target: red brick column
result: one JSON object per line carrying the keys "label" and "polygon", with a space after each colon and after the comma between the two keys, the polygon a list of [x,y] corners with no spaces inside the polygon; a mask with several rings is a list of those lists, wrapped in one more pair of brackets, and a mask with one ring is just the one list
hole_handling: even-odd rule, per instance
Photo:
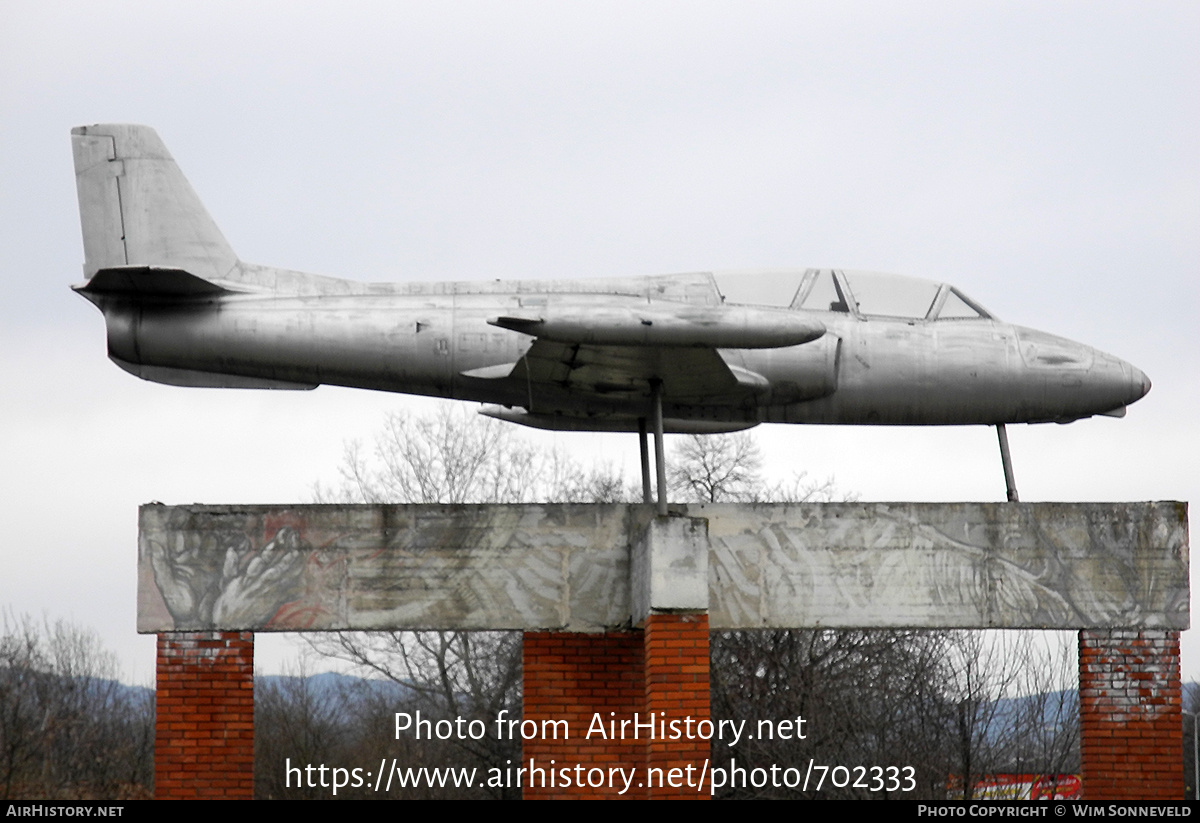
{"label": "red brick column", "polygon": [[181,632],[158,634],[157,655],[155,769],[155,799],[253,799],[253,632]]}
{"label": "red brick column", "polygon": [[[536,770],[523,776],[523,799],[614,798],[644,799],[646,789],[637,787],[644,774],[645,754],[644,741],[586,735],[596,713],[600,715],[607,733],[609,720],[628,720],[636,713],[645,716],[642,632],[599,634],[528,632],[524,634],[523,659],[523,720],[535,723],[536,736],[523,740],[521,768]],[[607,776],[609,767],[637,770],[637,779],[623,796],[606,785],[598,788],[575,786],[575,763],[585,768],[602,768]],[[567,720],[571,737],[554,739],[542,721]],[[551,769],[572,768],[571,787],[551,786]]]}
{"label": "red brick column", "polygon": [[[710,690],[709,623],[707,614],[651,614],[645,623],[645,712],[655,719],[656,727],[666,721],[667,738],[659,735],[647,742],[647,768],[648,796],[652,799],[711,799],[710,741],[699,737],[695,724],[702,720],[710,721]],[[692,719],[692,738],[688,739],[687,717]],[[682,733],[673,740],[675,727]],[[679,727],[670,726],[671,721],[678,721]]]}
{"label": "red brick column", "polygon": [[1079,633],[1079,688],[1083,795],[1086,800],[1150,800],[1177,801],[1183,798],[1179,632],[1163,630],[1084,630]]}

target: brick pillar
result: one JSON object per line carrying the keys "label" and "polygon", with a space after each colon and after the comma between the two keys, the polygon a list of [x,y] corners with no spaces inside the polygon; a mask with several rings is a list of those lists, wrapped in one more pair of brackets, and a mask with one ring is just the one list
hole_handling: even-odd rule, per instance
{"label": "brick pillar", "polygon": [[[646,790],[639,787],[645,763],[645,749],[642,741],[586,735],[595,714],[599,714],[608,731],[607,721],[627,719],[644,712],[643,648],[641,632],[598,634],[530,632],[524,633],[523,658],[523,720],[535,722],[536,736],[523,740],[521,768],[543,768],[545,772],[524,775],[523,799],[612,798],[644,799]],[[577,762],[586,769],[603,768],[607,784],[601,787],[550,786],[550,769],[571,768],[573,784]],[[623,796],[607,786],[608,768],[637,769],[637,779]],[[571,737],[554,739],[541,721],[567,720]]]}
{"label": "brick pillar", "polygon": [[[656,725],[667,722],[667,738],[658,735],[647,743],[646,768],[648,795],[651,799],[711,799],[710,742],[697,736],[695,724],[701,720],[710,721],[709,623],[707,614],[651,614],[645,622],[645,713],[654,718]],[[689,716],[693,720],[692,739],[688,739],[686,720]],[[681,734],[675,740],[671,721],[678,721]]]}
{"label": "brick pillar", "polygon": [[1079,633],[1079,676],[1082,782],[1083,795],[1086,800],[1146,800],[1177,801],[1183,798],[1179,632],[1164,630],[1084,630]]}
{"label": "brick pillar", "polygon": [[155,799],[253,799],[253,727],[253,632],[179,632],[158,634],[156,698]]}

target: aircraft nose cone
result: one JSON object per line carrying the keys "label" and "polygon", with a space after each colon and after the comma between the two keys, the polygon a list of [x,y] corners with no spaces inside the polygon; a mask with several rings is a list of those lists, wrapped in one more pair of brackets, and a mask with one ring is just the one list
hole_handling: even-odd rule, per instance
{"label": "aircraft nose cone", "polygon": [[1114,392],[1119,392],[1121,396],[1121,405],[1126,406],[1138,401],[1148,393],[1151,387],[1151,382],[1144,372],[1125,361],[1103,354],[1099,357],[1113,361],[1120,366],[1120,379],[1115,373],[1111,373],[1111,387]]}
{"label": "aircraft nose cone", "polygon": [[1142,398],[1148,393],[1152,385],[1150,379],[1141,370],[1131,366],[1131,377],[1130,384],[1133,397],[1130,403]]}
{"label": "aircraft nose cone", "polygon": [[1100,351],[1093,350],[1094,359],[1086,384],[1091,409],[1090,414],[1102,414],[1119,417],[1124,416],[1125,407],[1144,397],[1150,389],[1151,381],[1142,371],[1125,361]]}

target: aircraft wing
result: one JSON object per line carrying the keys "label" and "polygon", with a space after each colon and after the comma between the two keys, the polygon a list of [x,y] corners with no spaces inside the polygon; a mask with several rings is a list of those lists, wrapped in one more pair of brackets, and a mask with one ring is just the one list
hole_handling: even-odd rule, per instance
{"label": "aircraft wing", "polygon": [[537,339],[514,369],[512,376],[531,385],[535,387],[563,389],[575,395],[610,401],[629,400],[648,397],[650,381],[662,380],[664,400],[670,404],[706,405],[711,404],[735,404],[769,388],[769,382],[760,375],[728,364],[716,349],[625,346],[576,345]]}
{"label": "aircraft wing", "polygon": [[798,345],[820,338],[826,331],[821,323],[794,313],[740,306],[622,305],[594,307],[585,312],[567,309],[531,315],[508,315],[490,319],[488,323],[536,338],[518,362],[466,372],[465,377],[509,380],[522,387],[529,410],[584,414],[605,409],[611,414],[621,408],[641,410],[655,380],[662,383],[664,402],[670,406],[711,406],[752,405],[754,397],[771,389],[769,381],[761,375],[728,362],[718,349],[773,348]]}

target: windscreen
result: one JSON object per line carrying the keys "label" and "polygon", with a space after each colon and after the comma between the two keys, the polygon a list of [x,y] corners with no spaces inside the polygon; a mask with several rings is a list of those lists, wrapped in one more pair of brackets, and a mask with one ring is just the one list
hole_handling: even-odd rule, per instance
{"label": "windscreen", "polygon": [[979,319],[989,316],[964,299],[956,290],[951,289],[937,315],[937,319]]}
{"label": "windscreen", "polygon": [[865,316],[879,316],[912,319],[923,319],[929,314],[942,284],[921,279],[881,273],[846,271],[844,275],[861,314]]}

